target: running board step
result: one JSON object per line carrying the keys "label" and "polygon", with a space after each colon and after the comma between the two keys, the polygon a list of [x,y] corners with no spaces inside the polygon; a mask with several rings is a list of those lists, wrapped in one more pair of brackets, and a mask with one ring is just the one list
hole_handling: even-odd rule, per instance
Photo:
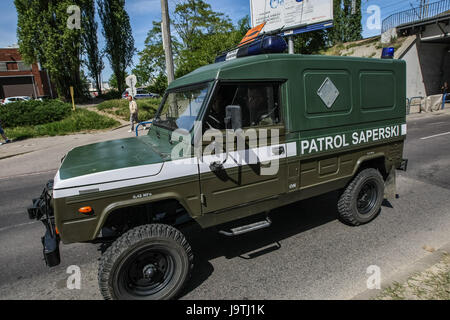
{"label": "running board step", "polygon": [[230,232],[220,230],[219,233],[229,237],[234,236],[235,236],[247,233],[261,229],[269,227],[272,223],[272,222],[268,216],[265,220],[254,223],[247,225],[242,226],[231,229]]}

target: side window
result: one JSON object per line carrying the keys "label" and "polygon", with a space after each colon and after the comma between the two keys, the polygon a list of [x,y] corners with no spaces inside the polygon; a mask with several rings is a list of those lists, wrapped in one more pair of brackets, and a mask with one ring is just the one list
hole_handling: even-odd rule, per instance
{"label": "side window", "polygon": [[254,83],[250,84],[222,84],[217,91],[211,102],[206,118],[206,122],[207,126],[213,128],[221,130],[225,129],[225,125],[224,121],[225,115],[225,108],[229,105],[240,105],[242,112],[242,122],[243,127],[255,127],[273,125],[280,123],[280,93],[279,95],[280,84],[268,83]]}

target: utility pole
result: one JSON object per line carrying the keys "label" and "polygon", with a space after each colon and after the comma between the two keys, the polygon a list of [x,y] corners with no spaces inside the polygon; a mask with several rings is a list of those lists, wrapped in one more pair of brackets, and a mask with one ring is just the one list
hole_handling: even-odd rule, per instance
{"label": "utility pole", "polygon": [[163,45],[165,53],[166,64],[166,68],[168,83],[169,85],[174,79],[174,70],[173,57],[171,41],[170,24],[169,13],[168,8],[168,4],[167,0],[161,0],[162,20],[162,31]]}
{"label": "utility pole", "polygon": [[289,54],[293,54],[295,53],[294,48],[294,38],[291,34],[289,37],[288,35],[288,52]]}

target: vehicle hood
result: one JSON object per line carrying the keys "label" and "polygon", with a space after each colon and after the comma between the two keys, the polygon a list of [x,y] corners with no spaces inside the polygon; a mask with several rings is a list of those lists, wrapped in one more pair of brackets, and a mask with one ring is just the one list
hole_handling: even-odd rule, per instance
{"label": "vehicle hood", "polygon": [[159,151],[158,144],[153,142],[148,136],[143,136],[103,142],[83,146],[75,148],[66,155],[55,179],[55,189],[68,188],[76,186],[81,186],[98,184],[108,182],[145,177],[156,175],[161,171],[165,156]]}

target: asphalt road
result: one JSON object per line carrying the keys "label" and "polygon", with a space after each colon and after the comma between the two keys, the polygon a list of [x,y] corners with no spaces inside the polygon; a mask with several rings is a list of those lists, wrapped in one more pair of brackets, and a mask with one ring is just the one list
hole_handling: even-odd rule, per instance
{"label": "asphalt road", "polygon": [[[336,204],[337,196],[333,193],[278,209],[271,213],[273,224],[271,228],[235,238],[228,238],[209,232],[190,240],[196,256],[194,273],[182,298],[187,299],[348,299],[366,290],[367,268],[372,265],[380,266],[382,279],[387,279],[429,253],[423,249],[424,245],[438,248],[450,242],[450,205],[450,133],[450,115],[432,115],[408,121],[408,134],[405,155],[409,160],[408,172],[398,174],[398,191],[400,198],[385,204],[379,217],[369,224],[359,227],[351,227],[343,224],[337,220]],[[98,247],[90,244],[75,244],[61,247],[62,265],[50,270],[44,266],[40,241],[44,229],[42,224],[28,220],[26,209],[32,198],[37,196],[46,182],[55,174],[49,173],[0,179],[0,299],[100,299],[96,280]],[[69,290],[66,286],[67,277],[66,268],[71,265],[79,265],[82,273],[82,285],[80,290]]]}

